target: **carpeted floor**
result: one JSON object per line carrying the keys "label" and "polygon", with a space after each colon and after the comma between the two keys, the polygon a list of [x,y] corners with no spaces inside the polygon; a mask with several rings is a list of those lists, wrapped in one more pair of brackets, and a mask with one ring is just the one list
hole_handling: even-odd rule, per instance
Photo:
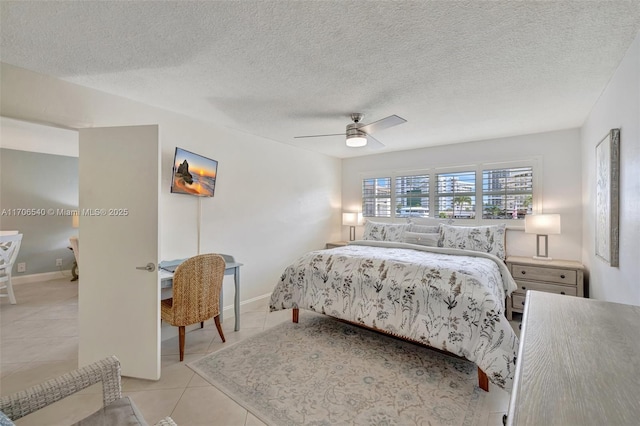
{"label": "carpeted floor", "polygon": [[387,336],[340,322],[328,317],[301,317],[299,324],[287,322],[211,354],[188,365],[197,373],[266,423],[272,425],[368,425],[469,425],[486,424],[488,414],[483,410],[486,393],[477,387],[477,370],[474,364]]}

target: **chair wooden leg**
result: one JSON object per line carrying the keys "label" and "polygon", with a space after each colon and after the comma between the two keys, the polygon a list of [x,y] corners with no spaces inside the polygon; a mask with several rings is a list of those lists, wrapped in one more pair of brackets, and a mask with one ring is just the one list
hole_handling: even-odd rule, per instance
{"label": "chair wooden leg", "polygon": [[213,318],[218,331],[221,338],[222,342],[225,342],[226,341],[222,330],[220,320],[219,315]]}
{"label": "chair wooden leg", "polygon": [[185,336],[185,326],[179,326],[179,343],[180,357],[180,361],[181,363],[184,359]]}

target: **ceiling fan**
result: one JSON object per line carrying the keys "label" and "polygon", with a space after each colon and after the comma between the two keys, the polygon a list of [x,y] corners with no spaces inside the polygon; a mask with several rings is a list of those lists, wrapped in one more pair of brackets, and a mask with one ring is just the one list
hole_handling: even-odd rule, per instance
{"label": "ceiling fan", "polygon": [[347,124],[345,133],[317,135],[297,136],[295,138],[325,137],[330,136],[346,135],[346,145],[349,147],[363,147],[370,143],[370,146],[380,148],[385,146],[382,143],[373,137],[372,133],[380,131],[406,122],[406,120],[396,115],[392,115],[369,124],[363,125],[361,121],[365,115],[361,113],[352,113],[350,117],[354,123]]}

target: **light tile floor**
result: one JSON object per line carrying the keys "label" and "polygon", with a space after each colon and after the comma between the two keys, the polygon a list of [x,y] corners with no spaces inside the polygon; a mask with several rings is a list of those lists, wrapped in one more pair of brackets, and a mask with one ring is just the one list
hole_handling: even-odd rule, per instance
{"label": "light tile floor", "polygon": [[[123,377],[123,393],[132,398],[150,424],[170,415],[179,425],[197,426],[202,425],[246,426],[263,425],[261,421],[192,371],[186,364],[226,345],[246,338],[291,318],[290,311],[269,313],[265,302],[244,305],[241,309],[241,331],[233,332],[233,318],[229,315],[222,325],[228,343],[222,344],[212,321],[206,322],[205,327],[186,333],[185,362],[179,363],[177,337],[162,341],[162,377],[158,382]],[[77,368],[78,338],[78,283],[63,278],[44,282],[14,285],[18,304],[11,306],[6,298],[0,299],[0,395],[10,394]],[[16,425],[68,425],[85,417],[102,406],[101,388],[97,385],[17,421]],[[486,399],[487,426],[502,425],[502,414],[507,411],[509,394],[493,385]],[[518,333],[518,321],[511,323]]]}

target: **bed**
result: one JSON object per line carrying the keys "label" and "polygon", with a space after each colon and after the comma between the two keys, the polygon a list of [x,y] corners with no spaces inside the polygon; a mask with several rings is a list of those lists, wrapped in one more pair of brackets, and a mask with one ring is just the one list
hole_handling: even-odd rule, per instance
{"label": "bed", "polygon": [[[356,241],[344,247],[315,251],[303,255],[285,269],[271,296],[270,311],[291,309],[296,322],[299,308],[314,311],[415,342],[468,359],[478,366],[480,387],[488,391],[488,381],[509,391],[512,385],[518,343],[518,339],[505,316],[505,298],[517,287],[504,263],[504,226],[501,236],[496,237],[494,227],[454,227],[439,225],[437,236],[437,246],[433,246],[436,233],[425,233],[422,239],[408,226],[395,235],[387,229],[384,235],[374,239],[365,227],[366,240]],[[429,241],[427,245],[420,244],[420,240]]]}

